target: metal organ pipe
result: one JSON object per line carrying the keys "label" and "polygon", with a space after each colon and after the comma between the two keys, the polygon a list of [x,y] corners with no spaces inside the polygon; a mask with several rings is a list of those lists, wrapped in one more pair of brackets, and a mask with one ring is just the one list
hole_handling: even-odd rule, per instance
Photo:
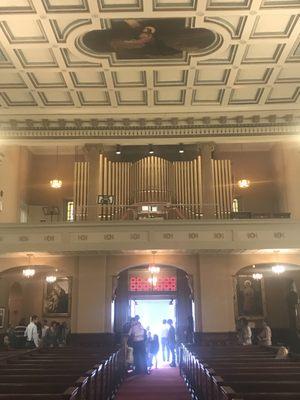
{"label": "metal organ pipe", "polygon": [[[103,154],[99,154],[99,194],[114,196],[115,202],[114,206],[108,205],[98,207],[98,215],[101,220],[122,218],[128,209],[129,204],[157,202],[172,204],[176,211],[178,217],[197,219],[202,217],[202,180],[201,155],[190,161],[169,161],[163,158],[152,155],[135,162],[112,162]],[[213,181],[215,197],[217,218],[228,218],[231,212],[233,193],[233,185],[230,160],[212,160],[211,165],[213,173]],[[88,183],[89,179],[89,162],[75,162],[74,173],[74,196],[75,216],[76,220],[83,220],[87,218]]]}

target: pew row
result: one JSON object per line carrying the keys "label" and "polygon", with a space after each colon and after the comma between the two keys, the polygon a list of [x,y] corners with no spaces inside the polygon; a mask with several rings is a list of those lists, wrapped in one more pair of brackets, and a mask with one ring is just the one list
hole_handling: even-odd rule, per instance
{"label": "pew row", "polygon": [[106,347],[83,348],[71,347],[73,348],[46,349],[38,349],[25,352],[6,358],[0,366],[0,399],[32,399],[36,398],[50,400],[62,399],[69,400],[108,400],[113,398],[124,377],[125,369],[124,350]]}
{"label": "pew row", "polygon": [[272,399],[285,400],[296,399],[300,400],[300,362],[289,360],[279,360],[275,359],[275,354],[273,349],[256,346],[224,346],[206,347],[182,345],[180,349],[180,372],[187,384],[193,400],[258,400],[263,399],[268,400]]}

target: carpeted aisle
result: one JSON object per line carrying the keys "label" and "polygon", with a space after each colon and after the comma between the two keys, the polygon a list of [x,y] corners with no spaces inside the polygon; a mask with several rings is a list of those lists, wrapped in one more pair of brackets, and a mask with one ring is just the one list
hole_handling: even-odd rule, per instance
{"label": "carpeted aisle", "polygon": [[189,400],[191,399],[186,386],[182,378],[180,377],[178,368],[165,367],[165,368],[156,369],[152,370],[150,375],[142,375],[132,376],[126,379],[122,385],[116,397],[117,400]]}

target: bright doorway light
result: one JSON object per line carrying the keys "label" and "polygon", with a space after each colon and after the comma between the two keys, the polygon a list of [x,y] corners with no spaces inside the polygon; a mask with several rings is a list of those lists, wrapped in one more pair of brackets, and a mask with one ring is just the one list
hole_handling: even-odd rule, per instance
{"label": "bright doorway light", "polygon": [[161,349],[161,341],[162,323],[163,319],[172,319],[175,327],[176,325],[176,300],[168,299],[146,299],[136,299],[130,301],[131,318],[138,314],[140,317],[140,321],[143,327],[151,332],[152,338],[154,334],[158,335],[160,348],[158,355],[158,367],[164,366],[163,365]]}

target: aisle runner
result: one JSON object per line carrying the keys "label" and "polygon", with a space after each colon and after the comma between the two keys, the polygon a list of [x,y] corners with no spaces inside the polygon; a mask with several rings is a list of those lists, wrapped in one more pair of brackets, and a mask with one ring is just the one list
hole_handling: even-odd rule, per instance
{"label": "aisle runner", "polygon": [[160,369],[152,370],[150,375],[133,376],[126,379],[122,385],[116,397],[117,400],[190,400],[191,398],[183,381],[179,374],[178,368],[165,367]]}

